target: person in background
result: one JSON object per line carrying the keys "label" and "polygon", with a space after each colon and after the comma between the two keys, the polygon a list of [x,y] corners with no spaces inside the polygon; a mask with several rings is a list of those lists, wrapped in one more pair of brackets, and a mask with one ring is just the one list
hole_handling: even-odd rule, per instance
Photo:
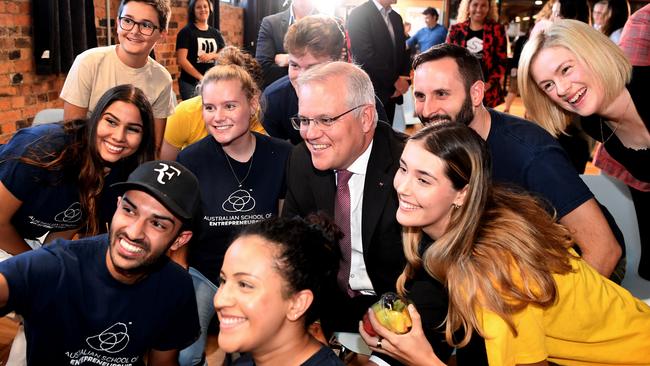
{"label": "person in background", "polygon": [[160,151],[167,117],[173,113],[175,102],[175,96],[172,91],[172,79],[170,73],[160,64],[149,57],[156,43],[166,35],[171,11],[169,0],[122,0],[118,9],[117,30],[118,45],[94,48],[86,51],[77,56],[67,76],[59,97],[64,101],[64,120],[85,118],[93,112],[99,100],[109,88],[123,84],[132,84],[142,90],[152,106],[154,118],[154,133],[157,153]]}
{"label": "person in background", "polygon": [[517,37],[514,42],[513,51],[513,55],[512,60],[508,61],[511,63],[509,87],[508,92],[505,99],[504,113],[510,113],[510,108],[515,98],[519,95],[517,79],[517,69],[521,52],[525,43],[527,42],[531,28],[530,27],[526,33],[520,33]]}
{"label": "person in background", "polygon": [[619,46],[632,64],[634,68],[638,68],[650,66],[650,39],[647,34],[650,34],[650,3],[635,12],[630,16],[623,29]]}
{"label": "person in background", "polygon": [[213,5],[211,0],[190,0],[188,7],[188,17],[187,25],[178,32],[176,39],[177,64],[180,66],[180,76],[178,80],[180,94],[183,100],[189,99],[195,95],[196,90],[196,86],[208,69],[214,65],[217,58],[219,50],[225,47],[225,42],[220,32],[209,24],[211,18],[213,13]]}
{"label": "person in background", "polygon": [[630,15],[630,3],[626,0],[608,0],[607,5],[607,16],[600,30],[604,34],[610,38],[615,44],[619,44],[623,28]]}
{"label": "person in background", "polygon": [[113,213],[117,196],[109,186],[113,182],[122,181],[139,165],[154,158],[153,121],[151,106],[141,90],[131,85],[120,85],[110,89],[101,97],[89,118],[41,125],[19,130],[7,144],[0,146],[0,252],[5,256],[16,255],[36,248],[57,238],[71,239],[77,232],[91,236],[106,231],[105,224],[109,222]]}
{"label": "person in background", "polygon": [[[645,97],[645,87],[650,81],[649,67],[633,69],[622,51],[604,35],[581,22],[570,20],[560,20],[526,44],[522,53],[519,66],[519,79],[521,95],[530,117],[550,132],[557,135],[561,133],[572,116],[577,115],[582,117],[582,127],[590,136],[601,143],[609,155],[624,167],[636,179],[642,182],[650,183],[650,112]],[[635,206],[641,237],[642,251],[638,275],[650,279],[650,233],[645,223],[650,221],[650,194],[629,185]]]}
{"label": "person in background", "polygon": [[594,4],[592,13],[592,17],[593,21],[592,25],[596,30],[600,30],[605,23],[607,19],[608,15],[608,0],[600,0]]}
{"label": "person in background", "polygon": [[212,300],[217,290],[217,286],[224,255],[235,233],[245,226],[277,215],[281,208],[285,193],[285,165],[291,150],[291,145],[285,141],[250,131],[252,124],[258,117],[260,91],[253,77],[241,65],[216,65],[206,73],[199,87],[203,105],[203,116],[209,135],[179,153],[177,160],[195,174],[199,180],[203,212],[196,224],[196,234],[188,249],[189,271],[193,278],[201,328],[201,337],[192,345],[181,352],[180,365],[191,365],[202,364],[209,323],[215,314],[212,305]]}
{"label": "person in background", "polygon": [[[407,295],[404,284],[414,271],[421,268],[444,284],[451,301],[443,327],[448,344],[463,346],[474,334],[480,334],[484,340],[489,365],[545,365],[553,363],[565,365],[648,365],[650,361],[650,307],[621,287],[601,276],[572,249],[573,241],[569,231],[542,208],[544,203],[531,196],[492,184],[488,146],[477,133],[463,124],[441,123],[418,131],[406,144],[394,182],[400,203],[396,218],[404,228],[404,248],[408,262],[398,282],[399,293]],[[359,323],[359,332],[373,351],[386,353],[411,366],[443,365],[423,335],[419,315],[414,306],[408,305],[415,326],[404,335],[394,334],[381,326],[370,309],[367,314],[378,336],[370,336]],[[428,239],[423,250],[421,239],[425,233]],[[459,338],[457,330],[466,335]]]}
{"label": "person in background", "polygon": [[505,29],[498,21],[497,5],[495,0],[462,0],[459,6],[457,19],[458,23],[451,26],[446,42],[466,48],[480,60],[485,80],[484,104],[488,107],[493,108],[504,102],[504,94],[501,87],[505,72],[505,67],[507,63],[507,45]]}
{"label": "person in background", "polygon": [[287,53],[284,48],[284,38],[289,26],[306,16],[311,15],[316,13],[315,0],[292,0],[291,4],[287,10],[263,18],[260,27],[257,40],[255,57],[262,67],[263,73],[263,80],[262,90],[272,83],[276,80],[287,74],[289,58]]}
{"label": "person in background", "polygon": [[432,7],[428,7],[421,13],[424,15],[425,27],[420,29],[415,35],[406,41],[406,46],[407,50],[412,50],[418,47],[420,52],[422,52],[437,44],[444,43],[447,35],[447,29],[438,23],[439,16],[437,10]]}
{"label": "person in background", "polygon": [[[203,102],[201,96],[198,95],[194,97],[179,103],[173,115],[169,117],[165,131],[164,139],[160,155],[161,159],[170,160],[175,160],[179,152],[183,149],[207,136],[208,132],[203,116]],[[227,46],[219,52],[215,61],[217,65],[227,65],[231,64],[243,67],[253,78],[256,84],[260,86],[262,82],[262,74],[260,66],[254,58],[249,54],[234,46]],[[251,130],[260,133],[266,133],[257,116],[252,120]]]}
{"label": "person in background", "polygon": [[402,95],[408,90],[410,77],[410,68],[409,59],[406,48],[402,17],[390,7],[398,0],[368,0],[350,11],[347,21],[347,28],[351,46],[350,49],[355,63],[359,64],[368,75],[372,81],[375,92],[382,104],[387,116],[386,122],[392,125],[395,114],[395,105],[404,103]]}
{"label": "person in background", "polygon": [[27,365],[60,365],[117,364],[144,365],[146,360],[149,365],[175,365],[179,349],[192,342],[197,336],[199,329],[191,279],[185,270],[169,260],[165,253],[185,245],[192,236],[191,221],[198,212],[200,202],[197,178],[176,162],[154,161],[142,164],[130,174],[128,180],[114,186],[123,194],[112,204],[118,204],[108,234],[73,241],[59,240],[43,248],[19,255],[0,263],[0,314],[14,311],[23,316],[27,338]]}
{"label": "person in background", "polygon": [[[219,347],[227,352],[247,353],[257,365],[344,366],[343,362],[327,347],[314,338],[308,331],[308,327],[317,320],[323,310],[326,283],[335,280],[340,256],[338,241],[342,235],[338,228],[324,216],[312,215],[306,218],[273,218],[245,227],[237,236],[226,252],[219,278],[219,290],[214,298],[214,306],[220,322]],[[241,325],[242,318],[246,320],[246,326]]]}
{"label": "person in background", "polygon": [[[296,93],[296,80],[303,72],[316,65],[333,61],[342,60],[341,51],[345,46],[345,35],[339,22],[333,17],[318,15],[306,17],[295,23],[290,27],[285,37],[284,46],[289,56],[289,74],[277,80],[264,90],[262,97],[263,109],[262,123],[269,135],[289,141],[295,145],[303,141],[299,131],[293,127],[291,120],[298,112],[298,97]],[[381,120],[386,120],[386,115],[380,103],[377,103],[377,112]]]}

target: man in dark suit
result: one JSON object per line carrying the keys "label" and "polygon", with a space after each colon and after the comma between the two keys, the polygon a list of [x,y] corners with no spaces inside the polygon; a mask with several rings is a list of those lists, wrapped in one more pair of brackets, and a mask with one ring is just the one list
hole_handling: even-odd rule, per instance
{"label": "man in dark suit", "polygon": [[396,104],[402,104],[402,95],[407,91],[409,86],[408,81],[410,69],[409,58],[405,48],[405,37],[401,16],[391,9],[390,5],[396,3],[396,0],[371,0],[353,9],[348,16],[347,26],[351,45],[350,49],[355,62],[360,65],[367,72],[371,79],[378,97],[384,105],[385,110],[391,123],[393,119]]}
{"label": "man in dark suit", "polygon": [[287,75],[288,65],[289,60],[283,44],[285,35],[290,25],[303,17],[315,13],[315,6],[313,0],[293,0],[291,6],[286,10],[263,18],[258,35],[255,57],[262,67],[264,81],[263,86],[264,88],[283,76]]}
{"label": "man in dark suit", "polygon": [[[299,116],[293,121],[299,125],[304,142],[295,147],[287,167],[287,193],[283,211],[284,216],[305,216],[313,212],[322,211],[332,216],[347,237],[347,248],[344,247],[346,238],[341,240],[343,256],[337,280],[330,283],[322,313],[321,323],[326,334],[335,331],[357,332],[358,324],[366,310],[382,293],[395,290],[395,283],[405,264],[401,243],[401,228],[395,218],[398,202],[392,183],[404,144],[405,136],[394,131],[386,123],[377,122],[374,93],[371,81],[365,72],[355,65],[344,62],[333,62],[315,66],[304,72],[297,80],[297,90],[299,98]],[[342,187],[349,190],[347,209],[347,222],[341,223],[340,194]],[[347,184],[341,182],[347,173]]]}

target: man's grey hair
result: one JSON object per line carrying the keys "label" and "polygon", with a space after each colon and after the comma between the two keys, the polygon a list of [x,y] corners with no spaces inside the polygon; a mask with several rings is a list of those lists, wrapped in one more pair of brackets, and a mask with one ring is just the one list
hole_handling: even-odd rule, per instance
{"label": "man's grey hair", "polygon": [[[347,91],[347,97],[345,103],[348,108],[353,108],[365,104],[369,104],[375,107],[375,94],[373,85],[368,75],[358,66],[351,63],[339,61],[325,63],[311,67],[297,78],[296,82],[299,89],[306,85],[314,83],[323,83],[333,78],[343,77],[345,84],[340,86],[340,89]],[[357,117],[361,116],[362,108],[355,112]],[[376,124],[378,117],[376,111],[374,114],[374,121]]]}

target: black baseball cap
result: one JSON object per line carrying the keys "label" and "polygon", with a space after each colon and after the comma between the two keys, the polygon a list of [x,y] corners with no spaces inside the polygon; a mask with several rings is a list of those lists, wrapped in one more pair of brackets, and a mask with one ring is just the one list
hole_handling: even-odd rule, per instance
{"label": "black baseball cap", "polygon": [[200,192],[198,180],[193,173],[179,163],[174,161],[150,161],[141,165],[130,174],[127,181],[114,184],[110,186],[124,190],[138,190],[146,192],[155,198],[176,216],[181,218],[185,221],[191,221],[197,212],[200,206]]}

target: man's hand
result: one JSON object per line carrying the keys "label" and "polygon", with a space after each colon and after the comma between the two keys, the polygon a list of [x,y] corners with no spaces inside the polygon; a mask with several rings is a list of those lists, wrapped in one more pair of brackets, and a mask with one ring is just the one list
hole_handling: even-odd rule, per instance
{"label": "man's hand", "polygon": [[410,78],[406,76],[401,76],[394,82],[395,91],[391,98],[395,98],[400,96],[407,92],[409,87],[409,82]]}
{"label": "man's hand", "polygon": [[276,54],[274,60],[277,65],[281,67],[285,67],[288,66],[289,60],[289,55],[287,54]]}

